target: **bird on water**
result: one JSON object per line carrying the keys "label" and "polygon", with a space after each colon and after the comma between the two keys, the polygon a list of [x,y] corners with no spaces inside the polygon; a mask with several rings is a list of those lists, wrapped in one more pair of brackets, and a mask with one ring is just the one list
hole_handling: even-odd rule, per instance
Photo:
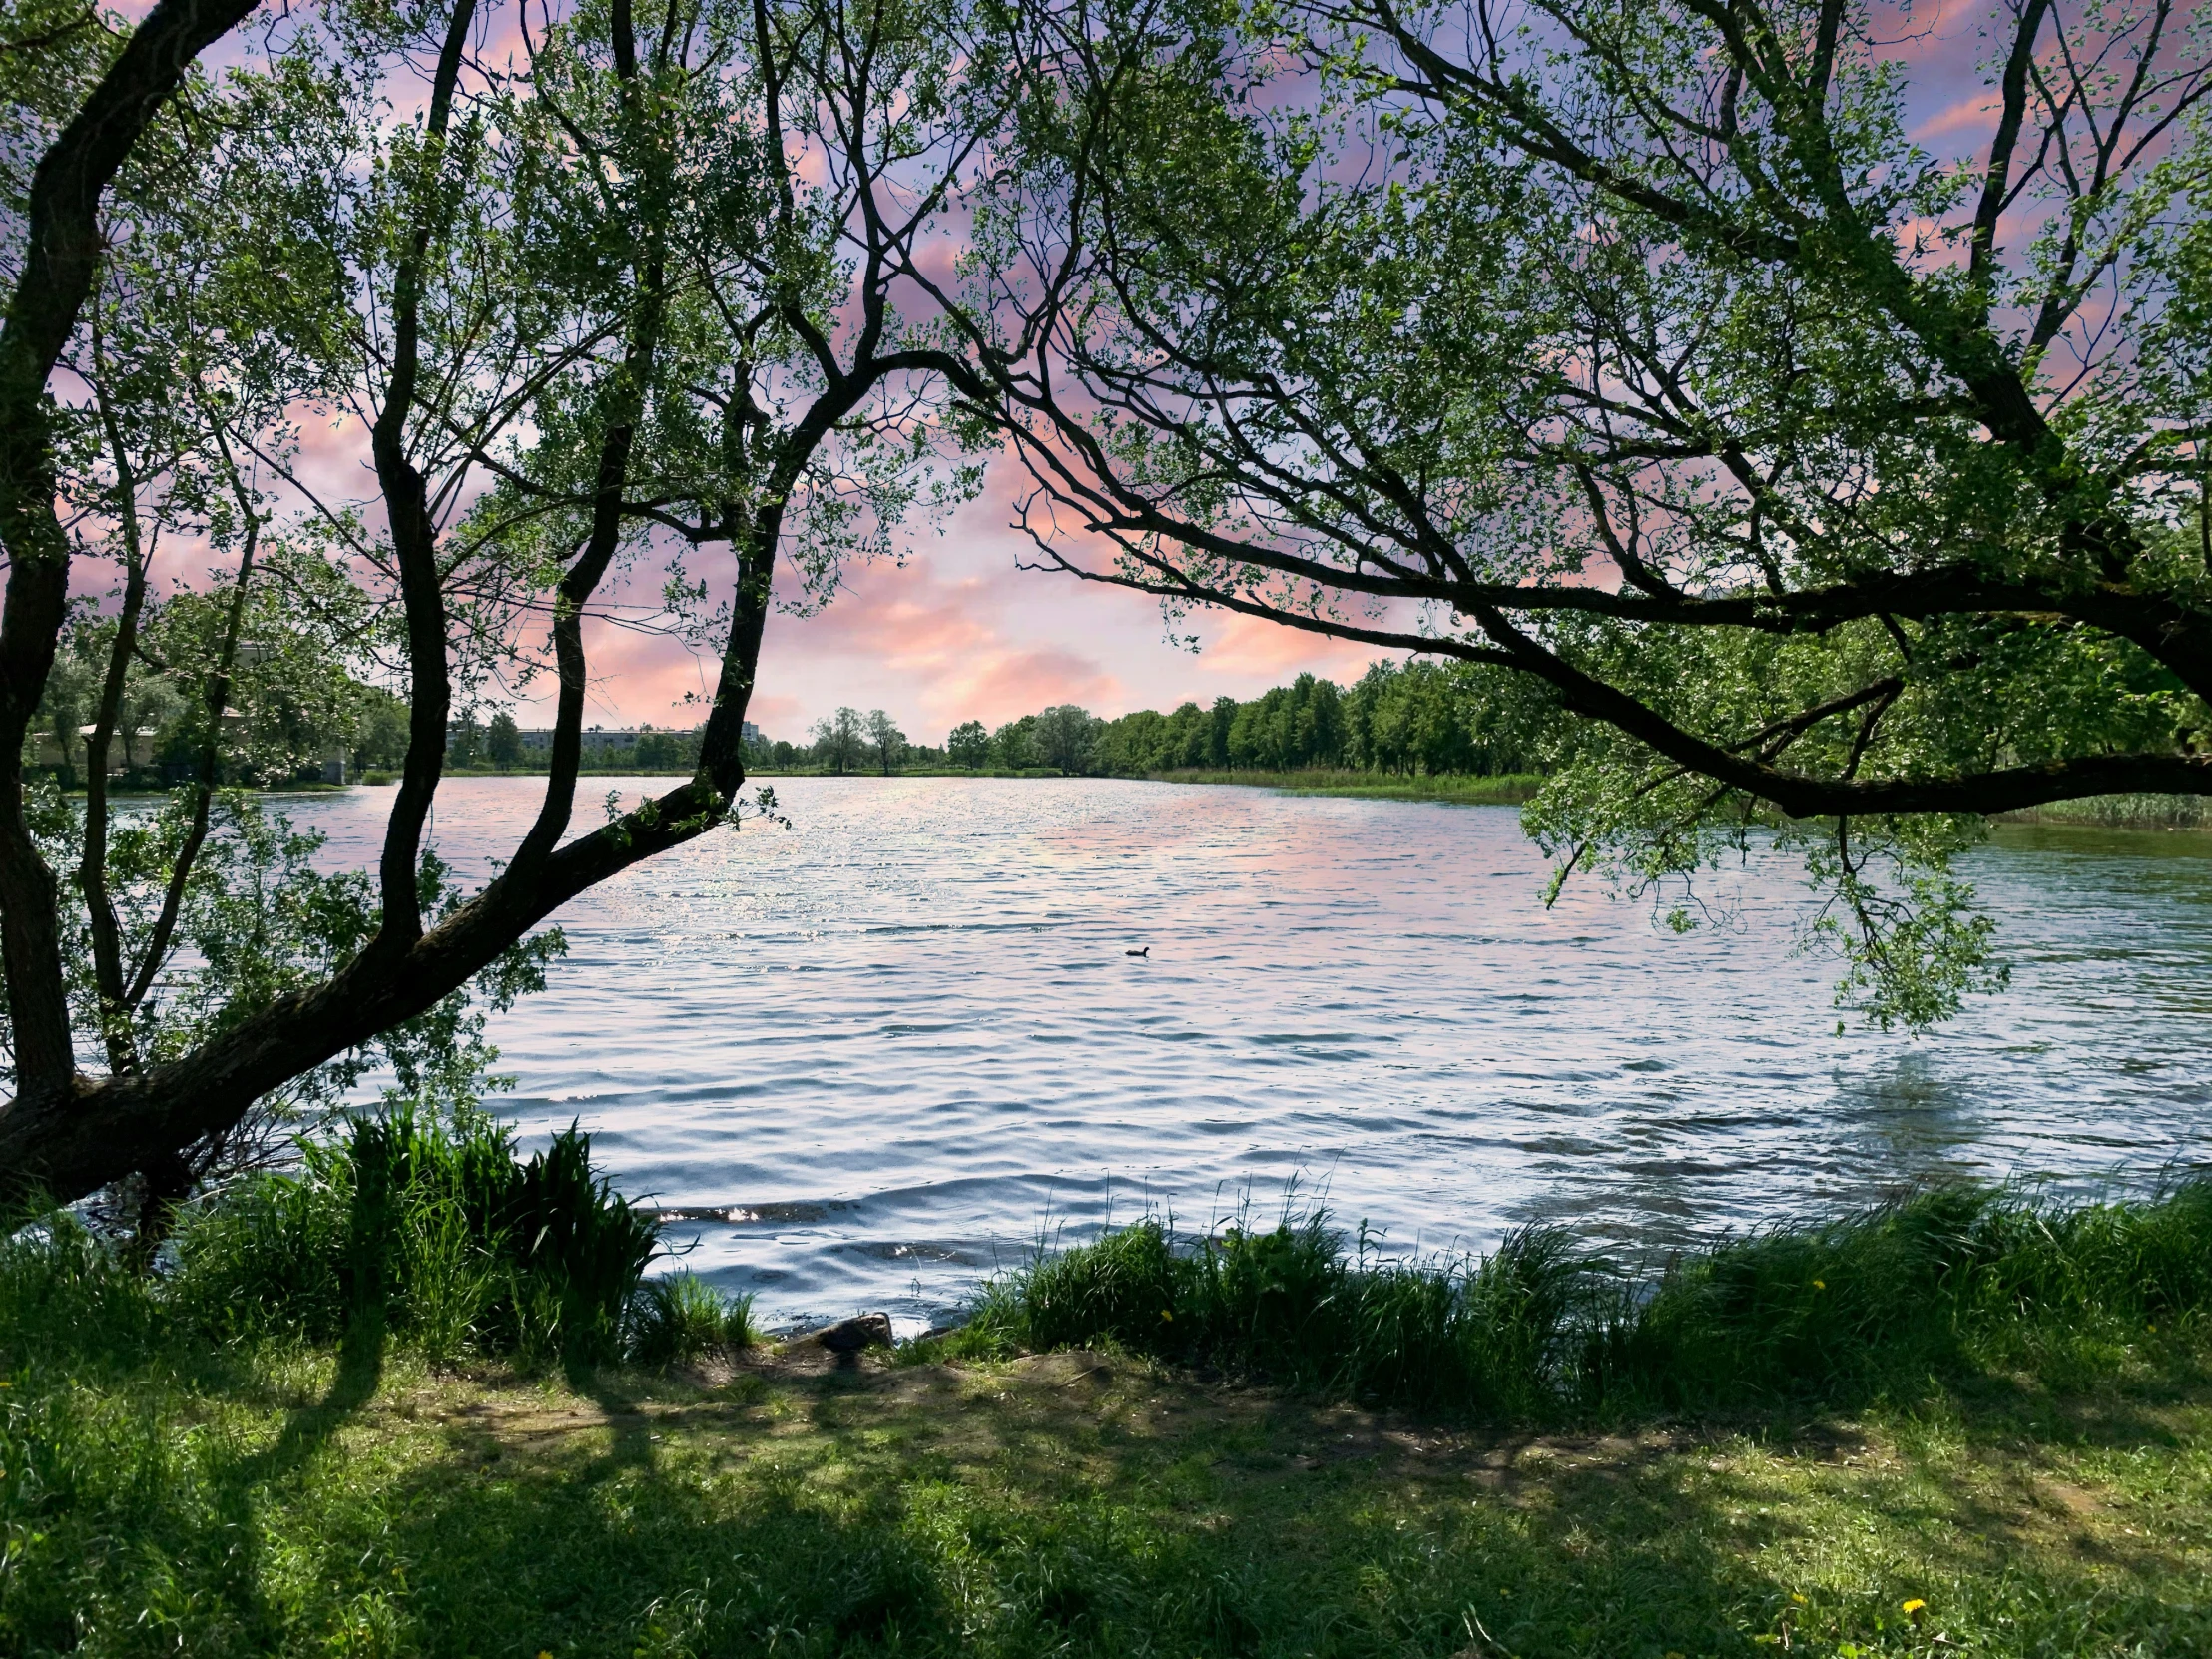
{"label": "bird on water", "polygon": [[1125,951],[1125,955],[1132,957],[1149,958],[1149,945],[1141,948],[1133,948]]}

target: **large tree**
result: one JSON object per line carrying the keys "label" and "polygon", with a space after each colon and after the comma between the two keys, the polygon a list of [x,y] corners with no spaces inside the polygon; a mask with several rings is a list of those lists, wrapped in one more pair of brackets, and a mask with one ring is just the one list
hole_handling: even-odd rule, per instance
{"label": "large tree", "polygon": [[[0,1195],[73,1199],[225,1134],[267,1094],[442,1009],[486,973],[495,995],[533,965],[532,931],[576,893],[739,816],[743,728],[780,559],[808,604],[830,597],[844,559],[875,550],[946,475],[937,469],[928,361],[893,289],[916,245],[942,217],[1007,92],[1003,79],[965,77],[944,9],[889,0],[674,0],[640,15],[629,0],[588,0],[564,14],[464,0],[277,14],[209,75],[194,60],[252,9],[238,0],[164,0],[134,29],[55,6],[16,12],[0,63],[11,93],[10,194],[14,293],[0,338],[0,533],[10,564],[0,651],[0,881],[11,1098],[0,1112]],[[375,869],[351,884],[325,885],[221,798],[219,746],[265,583],[292,610],[341,616],[357,670],[405,692],[408,742]],[[571,834],[587,676],[586,621],[623,612],[622,572],[646,557],[668,562],[663,624],[689,630],[720,663],[696,774],[674,790]],[[483,682],[546,671],[557,687],[549,782],[532,824],[486,886],[461,895],[424,844],[455,708]],[[110,833],[102,758],[126,691],[149,673],[181,674],[204,706],[207,741],[160,833]],[[71,615],[72,580],[96,586],[105,560],[120,582],[98,624],[109,649],[85,808],[27,787],[24,743]],[[220,982],[179,948],[180,921],[255,833],[288,903],[322,906],[264,972]],[[161,531],[206,623],[191,671],[156,658],[147,591]],[[327,449],[349,442],[374,491],[350,500]]]}
{"label": "large tree", "polygon": [[1850,0],[1299,0],[1238,10],[1144,0],[1038,0],[1021,21],[1045,43],[1003,190],[976,230],[972,397],[1021,450],[1038,486],[1024,514],[1051,568],[1159,596],[1172,617],[1211,607],[1351,640],[1484,663],[1540,680],[1583,723],[1529,819],[1562,869],[1602,867],[1692,921],[1681,884],[1758,832],[1800,846],[1828,903],[1817,925],[1849,958],[1842,993],[1884,1022],[1939,1019],[1991,974],[1986,925],[1948,865],[1991,814],[2106,792],[2212,793],[2212,20],[2170,0],[2006,0],[1991,17],[1979,150],[1946,158],[1910,135],[1963,89],[1917,82],[1931,20]]}

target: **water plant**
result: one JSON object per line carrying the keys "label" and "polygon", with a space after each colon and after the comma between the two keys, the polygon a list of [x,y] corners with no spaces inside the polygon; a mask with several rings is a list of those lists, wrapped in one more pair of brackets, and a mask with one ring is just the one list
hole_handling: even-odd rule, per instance
{"label": "water plant", "polygon": [[519,1156],[511,1132],[483,1113],[465,1111],[445,1119],[403,1106],[385,1115],[355,1119],[345,1139],[306,1147],[300,1168],[243,1182],[203,1202],[178,1228],[176,1269],[164,1300],[191,1324],[231,1337],[278,1333],[329,1343],[364,1319],[445,1362],[471,1349],[580,1363],[614,1362],[642,1342],[656,1358],[686,1358],[716,1343],[750,1339],[744,1304],[726,1308],[711,1289],[692,1279],[676,1291],[645,1285],[643,1275],[659,1249],[660,1223],[622,1197],[592,1168],[590,1138],[573,1124],[527,1158]]}
{"label": "water plant", "polygon": [[1797,1402],[1867,1400],[1899,1379],[1997,1371],[2026,1362],[2049,1374],[2109,1370],[2135,1342],[2201,1319],[2212,1303],[2212,1180],[2191,1178],[2148,1198],[2072,1204],[2033,1189],[1959,1184],[1913,1192],[1842,1219],[1778,1225],[1683,1252],[1640,1273],[1588,1253],[1559,1228],[1523,1227],[1486,1254],[1411,1263],[1379,1260],[1365,1234],[1349,1243],[1319,1211],[1188,1239],[1154,1216],[1061,1252],[1045,1252],[986,1286],[951,1351],[975,1354],[1102,1345],[1351,1398],[1496,1421],[1607,1418]]}

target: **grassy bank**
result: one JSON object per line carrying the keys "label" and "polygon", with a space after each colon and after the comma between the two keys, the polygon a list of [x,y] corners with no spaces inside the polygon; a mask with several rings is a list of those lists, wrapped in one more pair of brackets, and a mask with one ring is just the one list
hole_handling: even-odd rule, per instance
{"label": "grassy bank", "polygon": [[2056,1387],[2083,1385],[2117,1369],[2147,1336],[2189,1328],[2212,1313],[2212,1180],[2196,1179],[2153,1199],[2066,1205],[2011,1189],[1959,1186],[1922,1192],[1843,1220],[1764,1230],[1687,1253],[1648,1273],[1623,1272],[1581,1250],[1562,1230],[1523,1229],[1491,1255],[1410,1265],[1373,1260],[1315,1216],[1184,1240],[1150,1220],[1023,1266],[987,1284],[971,1321],[945,1341],[948,1354],[996,1358],[1025,1351],[1104,1345],[1161,1362],[1443,1418],[1543,1426],[1617,1425],[1673,1415],[1862,1406],[1934,1378],[1958,1381],[2027,1373]]}
{"label": "grassy bank", "polygon": [[414,1343],[355,1327],[341,1344],[207,1339],[79,1239],[20,1240],[0,1257],[0,1652],[677,1657],[775,1654],[1523,1656],[1874,1655],[2181,1655],[2212,1645],[2212,1376],[2195,1321],[2112,1335],[2091,1363],[1910,1377],[1855,1406],[1653,1419],[1604,1430],[1483,1429],[1203,1378],[1117,1349],[953,1363],[912,1351],[845,1362],[760,1351],[672,1372],[524,1367],[480,1356],[432,1367]]}
{"label": "grassy bank", "polygon": [[2138,794],[2086,798],[2056,803],[2004,815],[1998,822],[2130,830],[2212,830],[2212,806],[2204,797]]}
{"label": "grassy bank", "polygon": [[68,1225],[29,1229],[0,1250],[0,1653],[702,1655],[718,1654],[1689,1655],[2185,1654],[2212,1647],[2212,1189],[2187,1185],[2154,1202],[2066,1207],[1959,1189],[1695,1253],[1637,1286],[1532,1233],[1487,1259],[1416,1271],[1344,1256],[1318,1221],[1191,1242],[1144,1224],[1006,1276],[953,1336],[856,1359],[764,1346],[738,1312],[699,1291],[615,1295],[585,1268],[579,1233],[630,1227],[573,1137],[565,1176],[487,1136],[367,1130],[319,1164],[186,1219],[180,1270],[150,1282]]}
{"label": "grassy bank", "polygon": [[1533,796],[1543,783],[1538,774],[1489,777],[1402,775],[1317,769],[1287,772],[1184,770],[1150,774],[1153,781],[1191,784],[1266,787],[1289,794],[1431,802],[1471,805],[1518,805]]}

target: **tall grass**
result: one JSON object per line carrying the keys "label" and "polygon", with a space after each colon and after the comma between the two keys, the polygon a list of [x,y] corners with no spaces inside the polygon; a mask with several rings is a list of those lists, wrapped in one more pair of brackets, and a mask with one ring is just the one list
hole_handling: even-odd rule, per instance
{"label": "tall grass", "polygon": [[2200,1321],[2212,1302],[2212,1181],[2197,1178],[2150,1199],[2065,1206],[2020,1189],[1956,1186],[1922,1192],[1841,1220],[1775,1227],[1685,1253],[1652,1274],[1626,1274],[1576,1248],[1559,1229],[1523,1228],[1488,1255],[1413,1265],[1375,1261],[1364,1238],[1348,1243],[1320,1214],[1185,1241],[1151,1218],[1059,1254],[1045,1254],[988,1285],[953,1350],[971,1353],[1108,1344],[1176,1363],[1211,1367],[1345,1397],[1492,1420],[1626,1415],[1866,1398],[1925,1378],[2029,1369],[2057,1381],[2121,1365],[2131,1345]]}
{"label": "tall grass", "polygon": [[354,1322],[369,1318],[437,1361],[475,1350],[600,1364],[642,1352],[657,1360],[687,1358],[709,1345],[750,1337],[743,1304],[732,1309],[701,1282],[675,1293],[642,1279],[659,1248],[660,1224],[619,1195],[592,1169],[589,1137],[572,1125],[541,1151],[521,1159],[509,1132],[481,1113],[446,1122],[404,1109],[355,1121],[346,1139],[306,1148],[300,1170],[256,1178],[217,1196],[183,1219],[177,1234],[177,1270],[162,1294],[182,1319],[223,1336],[288,1333],[317,1343],[335,1340]]}

